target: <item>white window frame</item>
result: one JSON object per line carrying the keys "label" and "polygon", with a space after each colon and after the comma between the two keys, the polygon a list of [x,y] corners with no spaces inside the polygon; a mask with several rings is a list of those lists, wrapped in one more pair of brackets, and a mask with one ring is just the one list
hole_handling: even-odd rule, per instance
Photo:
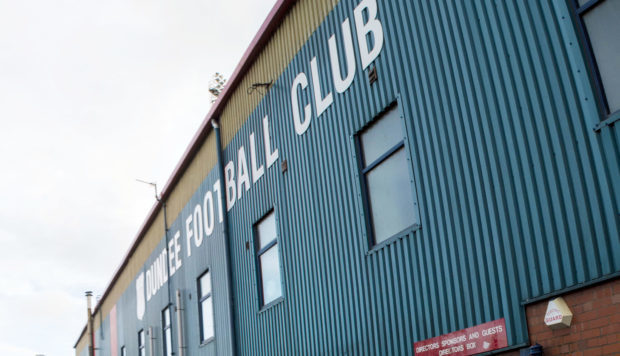
{"label": "white window frame", "polygon": [[[171,307],[169,304],[167,307],[162,310],[162,334],[163,356],[172,356],[174,353],[172,349],[172,316],[170,311]],[[169,336],[166,332],[170,329]],[[166,323],[166,313],[168,317]]]}
{"label": "white window frame", "polygon": [[[421,224],[414,176],[410,149],[408,141],[408,132],[402,109],[400,100],[395,100],[383,110],[370,122],[363,127],[354,135],[355,146],[355,151],[358,158],[357,161],[360,174],[359,178],[361,194],[361,208],[365,226],[369,253],[373,252],[400,239],[421,228]],[[375,237],[373,218],[370,203],[370,192],[367,182],[366,176],[372,169],[378,167],[396,153],[403,148],[407,158],[407,169],[411,183],[407,188],[411,190],[414,216],[414,222],[403,230],[381,241],[377,241]],[[402,130],[403,139],[390,148],[385,151],[382,155],[371,162],[364,162],[364,156],[361,136],[368,131],[388,113],[395,109],[400,119],[400,126]]]}
{"label": "white window frame", "polygon": [[140,329],[138,332],[138,356],[146,356],[146,333],[144,329]]}
{"label": "white window frame", "polygon": [[[607,1],[618,1],[616,0],[591,0],[579,5],[579,0],[568,0],[571,11],[577,24],[577,30],[586,59],[586,65],[589,70],[594,88],[596,99],[597,108],[602,115],[603,120],[610,121],[606,124],[610,124],[619,119],[620,119],[620,110],[611,111],[607,100],[607,96],[605,91],[594,51],[592,47],[590,37],[584,19],[586,14]],[[606,125],[597,125],[597,129]]]}
{"label": "white window frame", "polygon": [[[211,271],[212,270],[208,269],[200,275],[197,282],[198,286],[198,297],[199,321],[200,341],[201,345],[209,343],[215,339],[215,319],[213,305],[213,287],[211,275]],[[211,303],[211,314],[213,329],[213,334],[205,338],[205,327],[203,324],[203,317],[205,302],[210,299]],[[205,276],[207,276],[209,283],[211,287],[209,291],[204,295],[202,295],[202,281]]]}
{"label": "white window frame", "polygon": [[[282,269],[282,257],[280,254],[280,245],[278,229],[277,216],[274,208],[261,217],[254,225],[255,243],[255,262],[258,284],[258,289],[259,307],[263,310],[281,302],[284,298],[284,285]],[[280,295],[274,299],[265,303],[264,294],[264,287],[262,275],[261,256],[272,248],[275,248],[278,258],[278,269],[280,284]],[[260,249],[260,244],[259,225],[267,220],[272,214],[275,221],[275,236],[264,246]]]}

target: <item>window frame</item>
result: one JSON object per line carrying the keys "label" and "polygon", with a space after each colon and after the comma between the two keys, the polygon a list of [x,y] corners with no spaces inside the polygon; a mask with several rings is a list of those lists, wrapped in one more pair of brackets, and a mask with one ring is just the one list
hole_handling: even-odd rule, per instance
{"label": "window frame", "polygon": [[[369,255],[407,236],[412,232],[419,230],[421,227],[421,222],[417,197],[415,178],[412,165],[412,153],[408,143],[409,132],[403,112],[400,97],[398,97],[377,114],[353,135],[358,168],[361,197],[361,210],[366,230],[367,244],[368,250],[366,254]],[[375,168],[398,152],[402,148],[405,152],[407,164],[407,169],[411,183],[409,188],[411,192],[415,219],[414,223],[393,235],[379,242],[376,241],[372,210],[370,199],[369,189],[367,181],[367,174]],[[397,143],[386,151],[372,162],[365,166],[364,151],[362,141],[362,135],[372,128],[372,127],[387,115],[392,110],[396,110],[399,117],[403,138]]]}
{"label": "window frame", "polygon": [[[172,315],[170,309],[172,304],[168,304],[162,311],[162,334],[163,356],[167,356],[168,347],[170,349],[170,355],[174,354],[172,347]],[[170,340],[167,341],[166,332],[170,328]],[[168,314],[168,324],[166,324],[166,320],[165,315],[166,311]]]}
{"label": "window frame", "polygon": [[[589,12],[608,0],[592,0],[586,1],[583,5],[579,6],[579,0],[568,0],[570,10],[577,25],[577,35],[581,43],[581,47],[585,55],[586,67],[589,73],[589,77],[593,85],[596,106],[602,121],[607,120],[615,121],[620,118],[620,109],[613,112],[610,110],[597,61],[592,46],[585,22],[583,17]],[[594,129],[600,129],[601,123]]]}
{"label": "window frame", "polygon": [[138,331],[138,356],[146,356],[146,332],[143,328]]}
{"label": "window frame", "polygon": [[[197,290],[198,300],[197,299],[198,306],[199,324],[200,342],[200,346],[205,345],[215,340],[215,318],[213,304],[213,286],[211,272],[211,268],[207,268],[197,279]],[[211,298],[211,314],[213,326],[213,335],[206,339],[203,339],[204,334],[203,313],[203,302],[210,298]],[[209,274],[208,278],[211,286],[210,291],[203,296],[202,294],[201,281],[203,277],[208,274]]]}
{"label": "window frame", "polygon": [[[278,222],[278,217],[275,210],[275,206],[260,217],[261,218],[253,225],[254,239],[255,267],[257,279],[259,311],[263,311],[268,309],[284,300],[285,293],[284,288],[284,281],[282,267],[282,257],[280,249],[280,236]],[[276,251],[278,255],[278,271],[280,279],[280,287],[281,295],[268,303],[264,303],[264,290],[262,274],[261,256],[274,246],[276,246]],[[258,226],[268,218],[270,214],[273,214],[275,222],[275,237],[262,248],[260,248],[260,237],[258,229]]]}

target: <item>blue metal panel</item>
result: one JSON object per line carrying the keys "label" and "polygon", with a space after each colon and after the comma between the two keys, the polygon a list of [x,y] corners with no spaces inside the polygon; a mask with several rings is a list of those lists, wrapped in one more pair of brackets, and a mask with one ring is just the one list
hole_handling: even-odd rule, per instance
{"label": "blue metal panel", "polygon": [[[353,12],[358,0],[342,0],[308,40],[227,147],[223,151],[224,164],[232,161],[237,171],[240,146],[244,146],[251,186],[228,212],[233,285],[227,286],[222,224],[187,258],[185,222],[219,177],[214,168],[170,228],[170,238],[180,230],[184,265],[169,281],[171,293],[180,288],[183,294],[187,355],[229,354],[231,339],[227,310],[230,289],[234,296],[237,349],[239,354],[413,354],[413,342],[505,317],[510,347],[528,342],[523,303],[620,273],[620,154],[618,125],[597,131],[591,130],[600,119],[565,1],[378,1],[378,15],[385,33],[383,49],[375,62],[379,80],[371,86],[356,51],[356,76],[350,88],[340,95],[333,89],[327,42],[332,33],[342,45],[341,22],[348,17],[354,27]],[[405,140],[422,227],[379,248],[369,249],[356,149],[355,135],[395,100],[405,123]],[[284,300],[260,310],[253,225],[274,207],[276,214]],[[323,94],[331,91],[335,102],[301,136],[295,133],[290,102],[291,84],[298,73],[305,72],[311,81],[309,61],[316,55]],[[135,285],[131,286],[118,303],[119,344],[136,351],[138,329],[160,325],[160,312],[170,301],[164,288],[148,303],[144,321],[135,321]],[[196,279],[209,267],[213,273],[216,342],[200,347]],[[254,184],[252,180],[249,136],[253,132],[265,175]],[[264,152],[263,117],[269,118],[272,149],[278,148],[279,159],[268,169]],[[167,245],[164,238],[143,269],[147,269]],[[304,93],[301,106],[314,101],[311,82]],[[285,173],[280,169],[285,160],[288,168]],[[339,62],[346,63],[343,52]]]}
{"label": "blue metal panel", "polygon": [[[196,205],[202,206],[206,192],[213,189],[213,185],[220,177],[214,168],[169,228],[168,241],[174,238],[175,233],[180,232],[180,254],[181,266],[156,293],[147,301],[143,319],[139,321],[136,315],[137,304],[136,279],[123,294],[117,303],[118,347],[125,346],[130,355],[138,352],[138,330],[153,328],[154,355],[163,353],[161,313],[166,306],[171,305],[172,344],[175,354],[178,347],[177,329],[178,325],[175,310],[175,293],[178,288],[181,292],[183,309],[183,323],[185,350],[185,356],[231,354],[231,338],[228,314],[229,290],[225,269],[226,263],[224,248],[223,226],[218,221],[216,195],[214,194],[215,209],[214,214],[215,223],[212,235],[208,237],[203,235],[203,240],[200,246],[191,243],[191,256],[188,256],[187,248],[186,219],[193,214]],[[215,340],[200,346],[200,339],[197,280],[208,268],[211,272],[215,334]],[[96,355],[110,355],[109,337],[110,333],[109,316],[105,315],[103,319],[102,327],[96,333],[97,338],[103,336],[103,345]],[[145,273],[151,265],[155,262],[167,245],[167,239],[163,236],[160,242],[139,272]],[[147,335],[147,344],[148,349],[150,336]],[[98,338],[97,345],[101,344]]]}
{"label": "blue metal panel", "polygon": [[[620,250],[618,243],[618,162],[617,129],[594,133],[588,123],[597,117],[595,106],[582,97],[591,90],[574,74],[581,57],[564,2],[506,1],[437,2],[379,1],[379,17],[384,27],[386,43],[376,63],[379,81],[371,87],[358,59],[355,82],[344,95],[333,92],[326,41],[332,33],[339,33],[342,19],[350,17],[357,1],[342,1],[306,43],[226,150],[226,160],[235,160],[239,146],[246,145],[249,132],[260,132],[260,120],[268,114],[281,161],[287,159],[288,172],[272,171],[236,203],[230,214],[239,339],[241,354],[303,353],[308,354],[412,354],[413,342],[499,318],[506,317],[510,346],[528,342],[523,302],[619,272]],[[422,229],[377,251],[368,252],[353,136],[397,97],[406,121],[408,143],[420,207]],[[285,302],[265,311],[259,311],[253,252],[240,248],[253,239],[252,227],[273,205],[276,209],[281,242]],[[304,136],[294,134],[289,92],[294,78],[302,70],[310,77],[309,60],[317,55],[324,94],[331,90],[335,101],[321,117],[314,119]]]}

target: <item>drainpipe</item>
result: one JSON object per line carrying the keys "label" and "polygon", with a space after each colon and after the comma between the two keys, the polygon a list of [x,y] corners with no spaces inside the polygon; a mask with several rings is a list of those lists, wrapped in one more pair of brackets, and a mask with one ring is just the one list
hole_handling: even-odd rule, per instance
{"label": "drainpipe", "polygon": [[220,204],[223,211],[223,235],[225,242],[226,268],[227,280],[229,288],[229,319],[231,339],[231,347],[232,355],[236,355],[236,338],[234,312],[234,306],[235,302],[234,298],[232,272],[230,246],[230,241],[228,233],[229,229],[228,226],[227,211],[225,207],[226,195],[225,187],[222,181],[225,179],[223,158],[221,137],[219,124],[214,117],[211,121],[216,136],[217,154],[220,188],[221,193],[222,191]]}
{"label": "drainpipe", "polygon": [[[166,251],[168,256],[169,250],[168,252],[169,241],[167,219],[166,202],[158,196],[156,190],[156,198],[162,205],[163,216],[164,222],[165,246]],[[165,263],[166,267],[167,280],[166,284],[168,301],[168,306],[172,305],[171,304],[171,286],[170,288],[171,281],[169,261],[167,257],[166,259]],[[173,348],[173,338],[171,334],[171,338],[169,347]],[[179,338],[178,343],[180,345],[182,341]],[[177,328],[181,327],[180,323]],[[177,302],[177,309],[178,307],[178,300]]]}
{"label": "drainpipe", "polygon": [[185,350],[183,335],[183,325],[182,314],[184,309],[182,305],[181,293],[180,289],[177,289],[176,294],[176,305],[177,303],[176,310],[177,324],[178,352],[178,356],[184,356],[184,348]]}
{"label": "drainpipe", "polygon": [[[168,233],[167,218],[166,203],[158,194],[156,185],[153,183],[147,183],[149,184],[153,184],[155,188],[155,196],[157,201],[161,203],[162,207],[164,224],[165,244],[165,248],[167,251],[169,242],[168,239]],[[168,276],[167,283],[167,287],[168,303],[170,306],[171,300],[170,279],[169,264],[167,260],[165,264],[166,266],[166,272]]]}
{"label": "drainpipe", "polygon": [[89,343],[88,350],[89,356],[95,356],[94,334],[92,310],[92,295],[93,295],[92,291],[86,291],[85,293],[87,300],[87,324]]}
{"label": "drainpipe", "polygon": [[149,337],[149,354],[150,356],[154,356],[154,340],[155,338],[153,334],[153,327],[149,327],[148,331]]}

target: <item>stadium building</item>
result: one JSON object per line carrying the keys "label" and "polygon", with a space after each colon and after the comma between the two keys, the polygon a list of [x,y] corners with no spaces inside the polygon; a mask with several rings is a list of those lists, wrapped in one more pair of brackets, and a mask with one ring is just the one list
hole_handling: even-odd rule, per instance
{"label": "stadium building", "polygon": [[489,353],[620,354],[620,125],[615,124],[620,116],[620,1],[614,0],[341,0],[280,0],[274,7],[180,161],[98,304],[89,310],[89,319],[75,346],[76,356],[313,355],[443,355]]}

